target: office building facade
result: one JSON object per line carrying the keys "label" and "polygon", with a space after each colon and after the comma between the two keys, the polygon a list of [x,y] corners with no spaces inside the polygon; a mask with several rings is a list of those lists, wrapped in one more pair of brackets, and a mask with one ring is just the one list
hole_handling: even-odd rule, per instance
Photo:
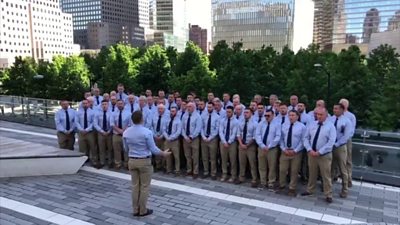
{"label": "office building facade", "polygon": [[[234,42],[242,42],[245,49],[259,49],[263,46],[271,46],[280,51],[286,46],[292,49],[296,48],[297,51],[300,47],[305,47],[312,42],[313,4],[311,0],[295,1],[297,0],[212,0],[212,18],[213,22],[212,31],[212,40],[214,44],[221,40],[224,40],[231,44]],[[294,24],[296,23],[306,28],[307,32],[295,34]],[[300,4],[304,4],[302,11],[295,12],[296,3]],[[304,39],[299,41],[295,41],[297,37]],[[311,13],[303,13],[306,11],[311,11]]]}
{"label": "office building facade", "polygon": [[[377,0],[373,1],[353,0],[315,0],[315,6],[314,29],[314,43],[319,44],[322,49],[329,51],[339,52],[343,49],[345,49],[354,44],[358,45],[363,53],[367,53],[371,43],[372,36],[376,36],[372,44],[376,47],[379,35],[373,35],[375,34],[398,29],[400,22],[400,0]],[[386,40],[396,39],[390,36],[398,34],[395,32],[383,34]],[[382,44],[384,43],[382,38]]]}
{"label": "office building facade", "polygon": [[[126,41],[123,32],[127,30],[137,30],[139,27],[144,28],[149,27],[148,11],[149,9],[148,0],[137,0],[133,1],[127,0],[121,0],[117,1],[113,0],[61,0],[60,4],[63,12],[71,13],[73,18],[74,42],[80,44],[82,48],[89,49],[97,49],[108,45]],[[133,40],[129,39],[129,44],[133,44],[140,40],[144,39],[144,34],[137,40]]]}
{"label": "office building facade", "polygon": [[64,13],[60,10],[58,0],[23,0],[19,1],[9,0],[0,0],[0,68],[5,68],[11,66],[16,56],[27,57],[31,57],[37,60],[51,61],[54,55],[60,55],[69,56],[73,54],[79,54],[79,46],[73,44],[72,15]]}
{"label": "office building facade", "polygon": [[189,40],[195,43],[196,44],[202,49],[203,53],[208,54],[208,45],[209,45],[207,37],[207,29],[202,29],[200,26],[196,25],[190,25],[189,23]]}

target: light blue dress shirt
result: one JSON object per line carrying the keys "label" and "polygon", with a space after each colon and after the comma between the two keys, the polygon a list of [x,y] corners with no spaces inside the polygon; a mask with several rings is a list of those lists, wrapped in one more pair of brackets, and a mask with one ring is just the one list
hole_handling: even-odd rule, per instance
{"label": "light blue dress shirt", "polygon": [[[150,109],[146,106],[145,105],[142,109],[139,104],[138,109],[138,110],[142,111],[143,116],[144,126],[145,127],[149,129],[151,129],[152,124],[153,112],[149,110]],[[133,125],[133,123],[131,120],[131,125]]]}
{"label": "light blue dress shirt", "polygon": [[300,122],[302,123],[306,126],[311,122],[315,120],[309,116],[311,115],[307,114],[305,111],[301,114],[300,115]]}
{"label": "light blue dress shirt", "polygon": [[141,125],[133,125],[125,130],[123,134],[124,151],[128,153],[129,157],[144,158],[151,156],[152,154],[157,155],[161,153],[161,151],[155,144],[152,132],[148,129]]}
{"label": "light blue dress shirt", "polygon": [[56,114],[55,115],[55,122],[57,131],[65,133],[74,131],[75,127],[75,117],[76,111],[70,108],[67,109],[68,112],[70,124],[70,130],[66,130],[66,110],[62,109],[58,110]]}
{"label": "light blue dress shirt", "polygon": [[221,110],[219,112],[215,110],[214,110],[216,114],[220,116],[220,119],[224,118],[225,116],[226,118],[226,111],[225,110],[221,108]]}
{"label": "light blue dress shirt", "polygon": [[106,112],[106,116],[107,126],[106,130],[103,130],[103,119],[104,111],[98,111],[95,116],[95,120],[94,125],[95,129],[100,132],[110,132],[112,129],[111,124],[112,116],[112,112],[108,111]]}
{"label": "light blue dress shirt", "polygon": [[172,125],[171,133],[170,135],[168,134],[169,124],[171,120],[171,117],[167,118],[166,117],[163,133],[163,135],[166,140],[171,141],[177,140],[181,134],[182,128],[182,123],[179,117],[175,116],[173,120]]}
{"label": "light blue dress shirt", "polygon": [[208,141],[212,140],[219,135],[219,128],[220,116],[219,116],[213,111],[211,114],[211,121],[210,134],[208,138],[207,137],[206,138],[208,121],[209,115],[207,110],[207,116],[202,116],[202,120],[203,126],[202,125],[201,135],[203,139],[207,139]]}
{"label": "light blue dress shirt", "polygon": [[[333,124],[329,121],[324,121],[321,127],[316,147],[314,150],[318,151],[320,155],[324,155],[331,152],[336,140],[336,130]],[[307,151],[309,151],[313,150],[312,148],[312,144],[318,128],[318,121],[313,121],[307,126],[306,135],[305,133],[303,144]]]}
{"label": "light blue dress shirt", "polygon": [[[101,106],[103,98],[104,97],[100,95],[98,96],[93,96],[94,104],[93,102],[94,106]],[[97,102],[97,98],[99,102],[98,104]]]}
{"label": "light blue dress shirt", "polygon": [[[129,102],[125,104],[124,109],[125,110],[129,112],[130,113],[132,113],[138,110],[139,110],[139,105],[135,102],[132,104]],[[132,107],[133,105],[133,111],[131,111]]]}
{"label": "light blue dress shirt", "polygon": [[84,131],[88,132],[92,131],[94,127],[93,126],[95,115],[95,111],[91,110],[93,109],[88,108],[87,111],[87,125],[88,125],[86,129],[84,129],[84,109],[78,110],[78,111],[75,115],[75,125],[79,132],[80,131]]}
{"label": "light blue dress shirt", "polygon": [[222,109],[226,110],[226,107],[231,106],[233,106],[233,104],[230,100],[226,103],[222,101],[222,107],[223,105]]}
{"label": "light blue dress shirt", "polygon": [[[123,109],[122,112],[122,129],[124,129],[130,126],[131,124],[131,113]],[[113,114],[112,112],[112,118],[110,122],[110,125],[113,127],[118,127],[119,120],[119,116],[120,110],[118,109],[117,108]],[[114,129],[113,132],[114,134],[118,134]]]}
{"label": "light blue dress shirt", "polygon": [[351,136],[352,138],[355,132],[356,126],[357,121],[355,115],[352,113],[348,111],[345,111],[344,114],[345,117],[349,119],[352,125]]}
{"label": "light blue dress shirt", "polygon": [[164,124],[168,119],[169,115],[167,115],[165,111],[163,114],[162,116],[161,114],[160,130],[157,132],[156,130],[159,117],[159,116],[158,112],[153,115],[152,122],[151,130],[153,133],[154,137],[159,137],[163,135],[163,131],[165,124]]}
{"label": "light blue dress shirt", "polygon": [[[336,128],[336,141],[334,145],[335,147],[339,147],[347,143],[347,141],[351,138],[352,130],[352,126],[351,122],[348,118],[343,115],[342,114],[339,118],[338,116],[338,120]],[[329,120],[333,125],[335,122],[337,117],[335,116],[333,116],[329,118]]]}
{"label": "light blue dress shirt", "polygon": [[282,129],[280,145],[281,150],[283,151],[287,149],[291,149],[295,151],[296,153],[302,151],[304,147],[303,142],[304,136],[306,132],[306,126],[302,123],[297,121],[293,124],[292,131],[291,147],[290,148],[287,146],[287,142],[289,130],[291,125],[290,120],[289,122],[282,125]]}
{"label": "light blue dress shirt", "polygon": [[[247,125],[247,133],[245,139],[246,137],[246,144],[249,144],[251,140],[255,140],[255,137],[258,123],[251,119],[253,118],[249,118]],[[237,139],[238,138],[242,139],[244,134],[243,134],[245,123],[245,119],[242,120],[244,121],[240,121],[239,124],[237,135]]]}
{"label": "light blue dress shirt", "polygon": [[238,116],[236,115],[233,116],[238,120],[239,124],[240,123],[245,120],[244,117],[243,112],[242,114]]}
{"label": "light blue dress shirt", "polygon": [[[239,123],[233,115],[231,118],[226,117],[221,119],[220,121],[219,134],[220,140],[222,144],[227,144],[225,143],[231,144],[236,141],[237,134],[239,125]],[[230,120],[229,138],[227,143],[226,139],[225,134],[226,136],[227,126],[228,120]]]}
{"label": "light blue dress shirt", "polygon": [[266,144],[263,143],[263,138],[266,131],[268,125],[267,121],[260,123],[257,125],[256,134],[256,142],[260,148],[265,148],[267,145],[268,149],[270,149],[278,146],[279,142],[280,142],[281,132],[281,126],[280,122],[276,122],[274,119],[273,121],[271,121],[268,135]]}
{"label": "light blue dress shirt", "polygon": [[[261,115],[257,112],[256,111],[252,117],[252,120],[258,124],[258,123],[263,122],[265,121],[264,111]],[[259,121],[260,119],[260,122]]]}
{"label": "light blue dress shirt", "polygon": [[185,139],[189,138],[194,139],[196,138],[200,135],[202,127],[202,120],[200,116],[197,112],[193,112],[191,116],[190,123],[190,132],[189,137],[186,134],[187,123],[188,121],[189,116],[189,112],[186,112],[183,117],[182,120],[182,135]]}
{"label": "light blue dress shirt", "polygon": [[123,92],[124,93],[121,93],[117,92],[116,97],[118,101],[120,99],[124,101],[124,103],[127,103],[128,95]]}

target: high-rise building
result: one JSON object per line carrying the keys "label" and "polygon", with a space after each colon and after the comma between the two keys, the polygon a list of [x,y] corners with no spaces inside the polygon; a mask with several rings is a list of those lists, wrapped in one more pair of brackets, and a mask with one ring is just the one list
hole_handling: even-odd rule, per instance
{"label": "high-rise building", "polygon": [[[139,26],[145,29],[149,27],[149,21],[148,17],[149,13],[149,7],[148,0],[137,0],[133,1],[129,0],[61,0],[60,4],[63,12],[71,13],[73,17],[74,41],[82,46],[82,48],[88,48],[97,49],[107,45],[114,44],[118,42],[123,42],[124,39],[123,28],[129,27],[129,30],[137,30]],[[144,32],[139,40],[128,41],[130,45],[144,39]],[[98,43],[105,44],[103,45],[98,45]]]}
{"label": "high-rise building", "polygon": [[[354,44],[358,45],[363,53],[367,53],[373,34],[392,30],[396,29],[396,21],[400,21],[400,0],[377,0],[373,1],[357,0],[315,0],[314,33],[313,41],[318,44],[325,50],[338,52]],[[389,35],[394,35],[397,33],[394,32],[383,35],[390,39]],[[376,45],[378,40],[376,39],[373,44]]]}
{"label": "high-rise building", "polygon": [[[238,42],[242,42],[245,49],[260,49],[263,45],[267,46],[272,45],[276,50],[280,51],[286,46],[293,48],[294,38],[294,27],[295,19],[301,19],[301,17],[296,18],[295,11],[295,0],[212,0],[212,16],[213,20],[212,35],[213,44],[223,39],[229,43]],[[304,26],[309,26],[311,30],[309,32],[309,40],[306,45],[311,44],[312,40],[312,18],[306,17],[308,21],[298,24]],[[312,14],[313,6],[302,10],[309,10]],[[301,2],[307,2],[307,7],[310,1],[304,0]],[[303,32],[303,36],[308,35]]]}
{"label": "high-rise building", "polygon": [[200,26],[196,25],[190,25],[189,23],[189,40],[194,42],[196,44],[202,49],[203,53],[208,54],[208,48],[207,33],[207,29],[202,29]]}
{"label": "high-rise building", "polygon": [[188,40],[188,31],[186,17],[186,0],[152,0],[149,7],[150,21],[150,27],[154,32],[154,38],[153,42],[160,45],[165,46],[173,46],[180,52],[184,51],[186,44]]}
{"label": "high-rise building", "polygon": [[74,54],[79,54],[79,46],[73,44],[72,19],[72,15],[66,13],[62,13],[60,9],[58,0],[43,0],[39,1],[31,0],[18,1],[12,0],[0,0],[0,7],[0,68],[5,68],[11,66],[16,56],[27,57],[31,57],[37,60],[51,61],[54,55],[61,55],[68,56]]}

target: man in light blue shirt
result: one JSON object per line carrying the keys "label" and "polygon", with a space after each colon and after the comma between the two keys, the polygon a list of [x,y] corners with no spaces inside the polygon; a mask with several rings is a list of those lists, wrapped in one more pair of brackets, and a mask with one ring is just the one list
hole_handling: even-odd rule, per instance
{"label": "man in light blue shirt", "polygon": [[149,109],[152,113],[155,113],[157,110],[157,108],[154,103],[154,98],[152,96],[148,96],[146,97],[147,99],[147,105]]}
{"label": "man in light blue shirt", "polygon": [[95,118],[94,126],[97,131],[97,138],[99,150],[100,165],[99,166],[101,169],[106,163],[107,158],[107,164],[109,168],[112,168],[113,161],[112,160],[113,156],[112,143],[112,129],[111,124],[112,116],[112,112],[108,110],[109,103],[107,100],[103,100],[101,104],[101,110],[98,111]]}
{"label": "man in light blue shirt", "polygon": [[129,96],[128,94],[126,105],[125,103],[124,109],[128,111],[128,112],[132,114],[135,111],[139,110],[139,106],[134,95],[130,94]]}
{"label": "man in light blue shirt", "polygon": [[[220,118],[214,111],[214,103],[210,101],[207,105],[207,112],[208,113],[204,112],[205,116],[202,117],[202,122],[203,124],[201,134],[202,139],[201,144],[202,158],[204,170],[203,174],[204,178],[208,177],[211,172],[211,179],[216,181],[217,166],[218,136],[219,122]],[[209,165],[211,163],[211,171]]]}
{"label": "man in light blue shirt", "polygon": [[57,135],[59,146],[59,148],[64,149],[74,150],[75,136],[75,113],[77,112],[69,107],[69,103],[67,100],[63,100],[60,102],[61,108],[55,115],[55,123],[57,131]]}
{"label": "man in light blue shirt", "polygon": [[220,99],[218,98],[214,98],[214,106],[215,114],[216,112],[218,116],[219,115],[221,119],[225,117],[226,116],[226,112],[222,107],[222,103]]}
{"label": "man in light blue shirt", "polygon": [[[302,157],[300,171],[301,180],[304,185],[307,181],[309,176],[308,177],[309,172],[308,167],[308,158],[306,149],[303,147],[302,153]],[[315,120],[309,116],[306,112],[306,107],[304,103],[301,102],[297,104],[297,110],[299,113],[299,122],[303,123],[306,126],[313,121]]]}
{"label": "man in light blue shirt", "polygon": [[[281,133],[281,123],[274,120],[274,112],[271,110],[267,110],[265,113],[265,121],[258,124],[255,138],[258,145],[258,157],[260,180],[260,189],[264,189],[266,186],[270,191],[274,191],[274,185],[276,181],[277,174],[277,170],[278,150],[279,152],[278,146],[280,141]],[[267,184],[267,169],[268,171],[268,187]]]}
{"label": "man in light blue shirt", "polygon": [[236,105],[234,108],[234,116],[238,121],[240,124],[243,120],[244,122],[244,110],[241,105]]}
{"label": "man in light blue shirt", "polygon": [[344,106],[341,104],[335,104],[333,108],[334,115],[329,118],[330,122],[334,124],[336,132],[336,141],[333,148],[332,166],[331,170],[333,179],[334,175],[334,171],[338,168],[342,178],[342,191],[339,196],[346,199],[348,192],[348,174],[346,165],[347,155],[347,143],[349,139],[351,139],[352,128],[352,124],[348,118],[344,116]]}
{"label": "man in light blue shirt", "polygon": [[128,95],[123,91],[125,91],[124,86],[124,85],[120,83],[120,84],[117,85],[117,95],[116,93],[117,100],[122,100],[124,103],[124,105],[127,101]]}
{"label": "man in light blue shirt", "polygon": [[312,122],[307,126],[307,130],[304,139],[304,145],[308,152],[309,172],[309,179],[307,189],[307,191],[301,194],[304,196],[312,195],[315,191],[316,186],[316,182],[318,175],[319,170],[323,181],[323,188],[327,203],[332,203],[332,185],[331,174],[332,152],[333,147],[335,143],[336,137],[336,130],[334,126],[331,122],[327,121],[328,113],[326,108],[319,107],[315,109],[315,113],[317,117],[317,121]]}
{"label": "man in light blue shirt", "polygon": [[280,157],[279,168],[279,187],[280,191],[283,191],[286,185],[287,174],[290,174],[290,179],[288,195],[294,197],[296,196],[296,190],[298,178],[298,171],[299,171],[302,158],[303,142],[304,136],[306,129],[305,125],[298,121],[299,117],[299,112],[295,110],[291,110],[289,113],[289,122],[282,124],[282,130],[280,144],[280,148],[282,152]]}
{"label": "man in light blue shirt", "polygon": [[132,186],[132,196],[133,216],[146,216],[152,214],[153,210],[147,208],[147,202],[150,189],[151,177],[153,173],[153,168],[151,162],[151,158],[152,154],[167,157],[171,154],[169,151],[162,151],[155,145],[152,132],[143,126],[143,116],[141,111],[135,111],[129,119],[133,121],[133,126],[130,127],[123,132],[123,136],[124,150],[129,158],[129,170],[131,174]]}
{"label": "man in light blue shirt", "polygon": [[223,93],[223,99],[222,106],[224,110],[226,110],[227,106],[233,106],[233,104],[230,100],[231,97],[229,93]]}
{"label": "man in light blue shirt", "polygon": [[100,95],[100,92],[99,88],[94,88],[93,91],[94,95],[93,96],[94,102],[94,106],[95,106],[101,109],[100,105],[102,104],[103,96]]}
{"label": "man in light blue shirt", "polygon": [[288,108],[286,104],[284,103],[280,103],[279,110],[279,116],[278,114],[275,118],[275,120],[278,122],[282,125],[283,124],[287,122],[288,122],[289,118],[288,117]]}
{"label": "man in light blue shirt", "polygon": [[[347,143],[346,145],[347,149],[347,155],[346,166],[348,174],[348,187],[352,187],[352,138],[350,138]],[[349,106],[349,102],[348,100],[343,98],[338,102],[343,105],[345,109],[344,110],[344,116],[346,117],[350,120],[352,124],[352,128],[351,137],[354,135],[356,127],[356,123],[357,121],[355,115],[348,110]]]}
{"label": "man in light blue shirt", "polygon": [[[112,114],[112,118],[110,124],[112,126],[113,130],[113,136],[112,140],[113,144],[114,157],[115,169],[119,170],[121,168],[122,164],[122,160],[123,146],[122,135],[125,130],[129,127],[131,119],[131,113],[128,111],[124,110],[124,101],[118,98],[117,103],[117,107],[116,111]],[[128,165],[128,158],[127,154],[124,154],[124,166],[126,169]]]}
{"label": "man in light blue shirt", "polygon": [[289,104],[288,109],[289,111],[293,110],[297,110],[297,106],[299,102],[298,100],[298,96],[294,95],[291,95],[290,98],[290,106]]}
{"label": "man in light blue shirt", "polygon": [[303,123],[306,127],[308,123],[313,121],[315,120],[311,118],[309,114],[306,113],[306,108],[304,103],[298,103],[297,108],[298,113],[299,111],[299,122]]}
{"label": "man in light blue shirt", "polygon": [[166,118],[163,128],[163,135],[165,140],[165,144],[166,148],[171,150],[172,154],[171,156],[167,157],[166,162],[167,160],[167,167],[166,165],[167,174],[173,173],[172,172],[172,168],[174,163],[175,165],[175,175],[178,176],[180,175],[180,140],[179,138],[181,134],[182,128],[182,124],[180,119],[177,115],[177,108],[176,106],[172,106],[170,112],[170,116]]}
{"label": "man in light blue shirt", "polygon": [[258,123],[252,120],[252,112],[250,108],[246,108],[244,111],[244,119],[241,121],[239,123],[237,138],[239,145],[238,145],[240,169],[239,178],[240,183],[245,181],[245,173],[247,165],[247,160],[249,161],[251,174],[252,178],[251,185],[253,188],[257,187],[257,177],[256,154],[256,150],[257,146],[256,145],[255,138],[256,130]]}
{"label": "man in light blue shirt", "polygon": [[229,161],[231,169],[231,177],[227,182],[232,183],[238,184],[237,177],[237,138],[236,140],[238,129],[239,123],[233,115],[233,106],[227,106],[226,111],[226,117],[222,118],[221,117],[219,130],[220,144],[221,157],[222,171],[222,175],[221,182],[227,181],[228,171],[227,165]]}
{"label": "man in light blue shirt", "polygon": [[152,124],[153,112],[149,109],[147,104],[146,103],[147,100],[145,96],[140,96],[138,102],[139,100],[138,110],[141,111],[142,111],[143,115],[144,125],[146,128],[151,129]]}
{"label": "man in light blue shirt", "polygon": [[182,127],[183,145],[185,156],[187,163],[187,176],[193,175],[193,179],[197,179],[199,170],[199,153],[200,135],[202,127],[202,121],[200,115],[196,112],[194,103],[187,103],[187,111],[182,119]]}
{"label": "man in light blue shirt", "polygon": [[264,104],[260,103],[257,105],[257,109],[252,118],[254,122],[256,122],[258,124],[265,121],[265,115],[264,117],[265,109]]}
{"label": "man in light blue shirt", "polygon": [[[152,130],[155,141],[156,144],[158,148],[163,149],[164,147],[164,138],[163,133],[164,129],[163,128],[166,121],[168,119],[168,115],[165,113],[166,111],[164,104],[161,103],[157,105],[157,109],[158,109],[157,113],[153,115],[152,122],[151,130]],[[159,170],[163,170],[166,162],[160,157],[155,156],[155,167],[156,171]]]}
{"label": "man in light blue shirt", "polygon": [[169,112],[170,111],[172,107],[176,106],[175,99],[173,94],[169,94],[168,97],[167,102],[165,106],[166,106],[166,110],[167,108]]}
{"label": "man in light blue shirt", "polygon": [[75,125],[78,131],[78,135],[79,139],[78,138],[79,147],[79,151],[89,156],[91,162],[94,167],[98,167],[98,152],[96,146],[94,134],[94,129],[93,125],[95,116],[95,112],[89,108],[88,100],[82,100],[82,109],[77,111],[75,118]]}

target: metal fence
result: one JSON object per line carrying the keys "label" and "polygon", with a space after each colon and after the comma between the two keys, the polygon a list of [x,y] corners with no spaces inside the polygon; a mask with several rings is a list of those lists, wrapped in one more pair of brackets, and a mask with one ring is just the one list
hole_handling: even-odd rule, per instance
{"label": "metal fence", "polygon": [[[366,130],[358,129],[353,139],[353,161],[355,172],[354,177],[400,186],[400,132],[381,132],[370,130]],[[0,120],[23,123],[38,126],[48,127],[53,129],[55,128],[54,119],[55,112],[60,108],[59,104],[59,100],[43,99],[14,96],[8,96],[0,95]],[[75,102],[71,103],[72,108],[77,109],[79,104]],[[391,179],[386,179],[388,175]]]}

